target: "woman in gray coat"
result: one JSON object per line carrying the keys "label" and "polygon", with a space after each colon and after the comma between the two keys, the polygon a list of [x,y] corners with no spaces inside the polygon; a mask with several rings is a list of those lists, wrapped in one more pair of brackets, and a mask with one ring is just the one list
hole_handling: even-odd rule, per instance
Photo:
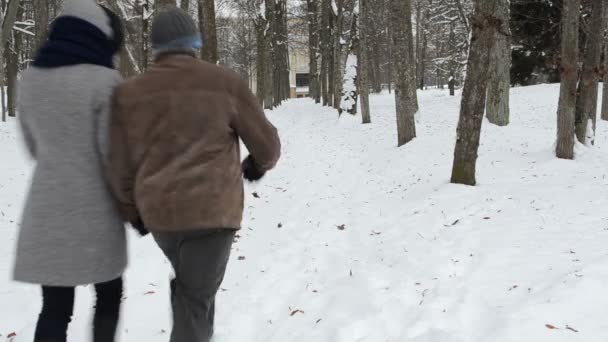
{"label": "woman in gray coat", "polygon": [[97,302],[94,322],[94,338],[96,342],[113,342],[117,324],[122,294],[122,275],[127,263],[124,225],[104,177],[104,155],[107,125],[113,89],[121,79],[118,72],[114,70],[112,59],[122,46],[123,34],[120,19],[108,10],[97,5],[94,0],[67,0],[61,15],[52,23],[48,39],[38,53],[32,67],[23,73],[20,85],[19,98],[20,121],[27,146],[36,163],[33,179],[24,210],[18,242],[14,278],[18,281],[42,285],[43,305],[36,330],[35,341],[54,342],[66,341],[67,329],[73,310],[75,286],[95,283]]}

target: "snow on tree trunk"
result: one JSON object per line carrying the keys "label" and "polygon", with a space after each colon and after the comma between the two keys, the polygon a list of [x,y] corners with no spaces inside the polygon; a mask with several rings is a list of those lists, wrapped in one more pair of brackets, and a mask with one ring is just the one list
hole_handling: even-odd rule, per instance
{"label": "snow on tree trunk", "polygon": [[198,11],[199,15],[199,24],[202,34],[204,42],[201,54],[202,59],[215,65],[219,60],[215,10],[215,0],[199,0],[199,7]]}
{"label": "snow on tree trunk", "polygon": [[460,115],[457,131],[457,139],[455,148],[451,182],[468,185],[476,185],[475,177],[481,128],[484,114],[489,71],[490,53],[492,42],[500,26],[495,14],[498,0],[476,0],[475,5],[475,12],[471,20],[472,33],[467,70],[467,76],[463,91]]}
{"label": "snow on tree trunk", "polygon": [[563,2],[561,26],[561,63],[560,67],[561,79],[560,95],[557,115],[558,121],[556,151],[556,157],[564,159],[574,159],[575,131],[575,110],[577,98],[578,67],[579,53],[579,33],[580,11],[580,0],[572,0]]}
{"label": "snow on tree trunk", "polygon": [[606,30],[604,34],[604,65],[602,66],[603,78],[602,115],[601,116],[602,120],[608,120],[608,5],[604,5],[604,29]]}
{"label": "snow on tree trunk", "polygon": [[357,81],[357,56],[350,54],[348,57],[346,64],[345,74],[343,82],[343,92],[344,94],[341,99],[340,112],[345,111],[353,115],[357,114],[357,108],[358,94],[356,85]]}
{"label": "snow on tree trunk", "polygon": [[321,67],[321,74],[320,72],[323,103],[324,106],[328,106],[330,103],[329,74],[330,59],[330,43],[331,39],[330,20],[331,12],[330,8],[331,4],[331,0],[322,0],[321,11],[321,43],[320,41],[322,58]]}
{"label": "snow on tree trunk", "polygon": [[412,41],[411,16],[411,5],[410,0],[390,0],[389,3],[391,11],[390,23],[391,27],[393,44],[394,48],[393,53],[393,61],[395,84],[395,92],[397,116],[398,140],[398,146],[402,146],[416,137],[415,117],[416,111],[416,98],[411,94],[415,94],[415,78],[410,74],[415,70],[411,67],[414,62],[413,55],[410,50],[413,45]]}
{"label": "snow on tree trunk", "polygon": [[490,75],[487,93],[487,102],[486,113],[488,121],[499,126],[505,126],[509,124],[510,111],[509,107],[510,95],[511,44],[510,41],[510,12],[508,0],[498,0],[496,17],[500,22],[500,27],[493,40],[490,58]]}
{"label": "snow on tree trunk", "polygon": [[268,52],[266,32],[267,24],[264,13],[257,16],[255,24],[257,52],[256,57],[256,89],[258,100],[261,106],[264,106],[266,93],[266,78],[267,68]]}
{"label": "snow on tree trunk", "polygon": [[450,96],[455,96],[455,79],[453,74],[452,76],[450,76],[448,84],[449,88]]}
{"label": "snow on tree trunk", "polygon": [[[597,113],[597,105],[599,74],[599,70],[603,39],[602,35],[604,30],[603,19],[603,0],[593,0],[592,3],[591,19],[585,52],[583,59],[583,68],[580,81],[580,92],[577,101],[577,107],[575,119],[576,127],[576,134],[579,141],[585,144],[593,144],[595,140],[587,141],[588,136],[594,136]],[[593,132],[587,133],[588,126],[592,128]],[[591,122],[591,127],[588,123]]]}
{"label": "snow on tree trunk", "polygon": [[369,99],[369,83],[368,79],[369,75],[368,36],[369,37],[369,0],[359,0],[359,14],[357,22],[358,24],[358,34],[359,40],[356,48],[358,54],[357,87],[360,98],[360,103],[362,115],[362,122],[365,124],[371,123],[371,119]]}

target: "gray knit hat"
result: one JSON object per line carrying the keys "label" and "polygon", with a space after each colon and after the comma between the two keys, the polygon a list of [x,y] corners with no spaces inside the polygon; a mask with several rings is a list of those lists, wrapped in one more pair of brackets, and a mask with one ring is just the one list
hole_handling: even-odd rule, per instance
{"label": "gray knit hat", "polygon": [[62,12],[59,16],[69,16],[78,18],[86,21],[97,27],[111,39],[113,35],[110,19],[101,7],[97,4],[95,0],[67,0],[64,4]]}
{"label": "gray knit hat", "polygon": [[190,15],[186,12],[176,7],[172,7],[158,13],[155,17],[152,24],[151,34],[152,48],[155,56],[167,53],[174,53],[185,52],[189,53],[202,48],[202,38],[196,24]]}

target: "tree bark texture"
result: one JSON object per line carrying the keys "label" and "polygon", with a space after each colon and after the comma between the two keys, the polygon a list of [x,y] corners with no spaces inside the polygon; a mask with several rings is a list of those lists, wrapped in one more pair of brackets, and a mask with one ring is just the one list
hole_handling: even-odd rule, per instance
{"label": "tree bark texture", "polygon": [[289,74],[288,36],[287,29],[287,7],[286,0],[277,0],[274,5],[274,15],[271,24],[272,29],[273,61],[273,90],[274,106],[278,106],[285,100],[289,98],[290,87]]}
{"label": "tree bark texture", "polygon": [[[603,43],[603,33],[604,29],[603,20],[603,0],[592,0],[591,20],[589,36],[587,40],[580,82],[580,90],[576,115],[575,117],[576,129],[576,134],[579,141],[585,144],[594,144],[594,139],[597,114],[597,104],[600,61]],[[588,126],[592,126],[592,131],[588,132]]]}
{"label": "tree bark texture", "polygon": [[316,103],[320,103],[321,99],[320,88],[320,83],[318,66],[319,48],[319,4],[319,0],[307,0],[307,11],[309,30],[309,65],[310,71],[309,75],[310,79],[310,97],[314,99]]}
{"label": "tree bark texture", "polygon": [[398,146],[402,146],[416,137],[415,117],[416,111],[416,98],[411,94],[415,94],[415,78],[411,74],[415,70],[411,67],[414,62],[413,55],[410,50],[413,45],[412,41],[411,16],[411,4],[410,0],[390,0],[390,22],[394,49],[393,54],[393,60],[395,75],[395,92],[397,116],[398,140]]}
{"label": "tree bark texture", "polygon": [[[3,14],[0,10],[0,16],[4,15],[1,22],[2,24],[0,28],[0,58],[4,58],[5,49],[10,38],[12,34],[12,28],[17,18],[18,11],[19,7],[19,0],[9,0],[5,11]],[[4,84],[4,64],[0,62],[0,84]]]}
{"label": "tree bark texture", "polygon": [[[602,98],[601,119],[608,121],[608,34],[606,34],[604,38],[604,53],[603,76],[603,94]],[[605,19],[606,29],[608,32],[608,6],[605,6],[604,11],[605,15]]]}
{"label": "tree bark texture", "polygon": [[216,65],[219,59],[217,35],[216,25],[215,4],[215,0],[199,0],[199,26],[201,30],[203,38],[203,48],[201,54],[202,59]]}
{"label": "tree bark texture", "polygon": [[368,2],[371,0],[360,0],[360,12],[358,20],[358,28],[359,40],[357,48],[358,56],[357,85],[360,101],[363,124],[371,123],[371,117],[369,99],[369,83],[368,78],[369,74],[368,65],[369,62],[367,45],[369,36],[368,32],[369,26],[369,9]]}
{"label": "tree bark texture", "polygon": [[190,10],[190,1],[192,0],[181,0],[181,4],[180,5],[181,9],[187,12],[191,11]]}
{"label": "tree bark texture", "polygon": [[35,39],[35,48],[37,51],[47,38],[48,31],[49,15],[49,0],[36,0],[33,7],[34,13],[34,17],[35,25],[34,29]]}
{"label": "tree bark texture", "polygon": [[490,52],[493,39],[500,26],[495,14],[498,0],[475,0],[475,13],[471,20],[472,33],[467,68],[467,78],[464,86],[459,121],[457,131],[457,140],[455,148],[451,182],[460,184],[471,185],[476,185],[476,164],[480,139],[481,128],[485,109],[486,96],[489,72]]}
{"label": "tree bark texture", "polygon": [[490,58],[490,74],[487,95],[486,115],[490,122],[499,126],[505,126],[509,124],[510,114],[509,101],[510,103],[510,80],[511,58],[510,27],[510,9],[508,0],[498,0],[496,16],[500,26],[493,40]]}
{"label": "tree bark texture", "polygon": [[335,109],[340,110],[342,97],[343,83],[344,76],[342,60],[342,44],[344,20],[344,0],[335,0],[338,10],[335,16],[335,28],[333,37],[334,65],[334,101],[333,105]]}
{"label": "tree bark texture", "polygon": [[320,41],[322,58],[321,59],[321,72],[320,74],[323,102],[324,107],[330,104],[329,74],[330,58],[330,51],[331,31],[330,27],[331,5],[331,0],[322,0],[321,11],[321,43]]}
{"label": "tree bark texture", "polygon": [[580,0],[572,0],[562,2],[561,39],[561,63],[560,68],[561,80],[560,94],[557,117],[557,132],[556,157],[564,159],[574,159],[575,131],[575,112],[577,97],[578,67],[579,51]]}
{"label": "tree bark texture", "polygon": [[265,18],[259,15],[256,20],[255,26],[256,34],[257,53],[256,58],[256,91],[258,100],[261,106],[264,106],[266,91],[266,79],[267,67],[268,53],[266,32],[267,24]]}

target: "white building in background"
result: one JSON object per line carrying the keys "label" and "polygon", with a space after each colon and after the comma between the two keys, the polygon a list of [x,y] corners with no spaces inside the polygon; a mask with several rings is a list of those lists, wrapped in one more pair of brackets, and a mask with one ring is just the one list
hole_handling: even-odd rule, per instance
{"label": "white building in background", "polygon": [[308,49],[299,49],[290,47],[289,55],[290,61],[290,98],[301,98],[309,96],[310,76],[309,53]]}

